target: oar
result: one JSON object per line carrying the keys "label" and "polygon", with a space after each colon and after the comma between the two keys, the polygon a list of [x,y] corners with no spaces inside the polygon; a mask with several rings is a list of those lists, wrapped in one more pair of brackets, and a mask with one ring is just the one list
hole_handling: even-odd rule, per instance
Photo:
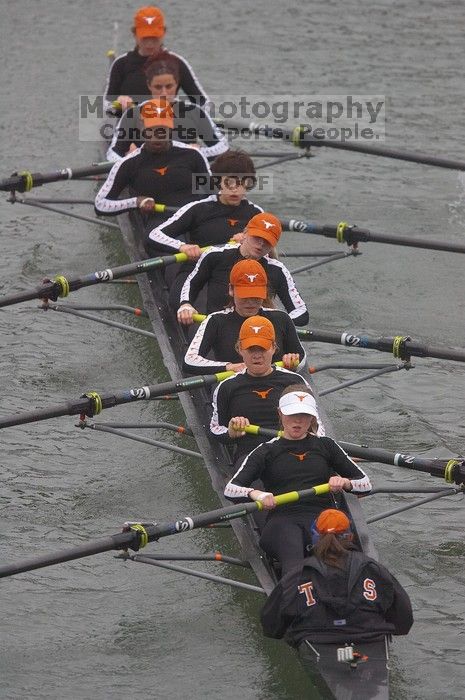
{"label": "oar", "polygon": [[[79,398],[45,408],[23,413],[0,417],[0,429],[49,419],[64,416],[78,415],[93,417],[99,414],[102,410],[116,406],[141,400],[152,400],[172,394],[176,394],[215,384],[234,375],[234,371],[225,371],[209,375],[200,375],[158,384],[100,393],[93,391],[88,391]],[[283,366],[283,362],[275,362],[275,366]]]}
{"label": "oar", "polygon": [[34,187],[63,180],[74,179],[107,173],[110,171],[114,163],[110,162],[100,162],[86,167],[74,168],[66,167],[59,170],[44,174],[40,173],[32,173],[28,171],[19,172],[6,179],[0,180],[0,190],[5,191],[9,191],[28,192]]}
{"label": "oar", "polygon": [[148,259],[110,269],[96,271],[78,278],[67,279],[62,274],[34,289],[14,294],[0,298],[0,308],[31,300],[44,298],[56,301],[58,297],[63,298],[68,296],[70,292],[86,287],[115,280],[130,275],[140,274],[172,264],[186,262],[189,258],[184,252],[170,255]]}
{"label": "oar", "polygon": [[448,348],[444,346],[420,343],[412,340],[409,336],[377,337],[371,337],[363,335],[357,335],[348,331],[334,332],[316,329],[305,329],[297,328],[297,334],[302,341],[327,343],[363,349],[370,349],[392,353],[396,359],[407,360],[412,356],[433,358],[465,362],[465,350],[460,348]]}
{"label": "oar", "polygon": [[339,445],[352,457],[398,466],[417,471],[425,472],[437,477],[444,478],[447,483],[454,483],[459,485],[465,483],[465,462],[464,458],[450,459],[429,458],[403,453],[396,453],[380,448],[373,448],[346,442],[338,441]]}
{"label": "oar", "polygon": [[398,236],[391,234],[376,233],[347,223],[343,221],[337,224],[320,224],[313,222],[290,219],[281,221],[283,229],[290,231],[297,231],[301,233],[318,235],[334,239],[341,243],[346,243],[350,246],[360,242],[373,242],[418,248],[459,253],[465,253],[465,244],[405,236]]}
{"label": "oar", "polygon": [[[137,551],[148,543],[155,541],[163,537],[232,520],[263,509],[262,502],[257,501],[239,505],[234,505],[196,515],[183,517],[173,522],[163,524],[127,523],[123,532],[98,539],[57,553],[53,553],[27,559],[16,563],[0,566],[0,577],[5,577],[93,555],[112,550],[129,549]],[[313,488],[300,491],[294,491],[275,496],[275,504],[279,506],[299,501],[312,496],[325,494],[329,492],[329,484],[321,484]]]}
{"label": "oar", "polygon": [[0,428],[15,426],[62,416],[83,415],[90,417],[97,415],[103,410],[115,406],[141,400],[151,400],[163,396],[183,392],[217,383],[233,375],[235,372],[222,372],[217,374],[198,376],[158,384],[101,393],[94,391],[87,392],[78,399],[70,400],[63,403],[23,413],[0,417]]}
{"label": "oar", "polygon": [[465,170],[465,161],[458,160],[400,149],[390,149],[383,146],[367,144],[359,140],[355,141],[339,141],[329,139],[323,135],[317,138],[311,135],[311,128],[299,125],[293,128],[288,128],[281,125],[273,126],[232,119],[224,119],[220,126],[235,130],[240,134],[249,134],[262,135],[269,138],[279,139],[302,148],[315,147],[325,147],[391,158],[405,161],[461,171]]}
{"label": "oar", "polygon": [[[444,478],[447,483],[455,483],[460,485],[465,483],[465,462],[464,458],[452,459],[426,458],[408,454],[391,452],[381,448],[372,448],[338,440],[338,444],[352,457],[359,458],[369,461],[378,462],[406,468],[417,471],[425,472],[437,477]],[[269,438],[282,437],[283,432],[264,428],[256,425],[249,425],[243,429],[244,432]]]}
{"label": "oar", "polygon": [[[367,336],[360,336],[347,332],[333,332],[324,330],[296,328],[297,334],[301,340],[309,342],[319,342],[376,350],[383,352],[391,352],[396,359],[408,360],[412,356],[427,357],[465,362],[465,350],[419,343],[411,340],[410,336],[402,336],[371,338]],[[200,323],[207,317],[202,314],[193,314],[193,321]],[[308,370],[312,372],[312,366]]]}

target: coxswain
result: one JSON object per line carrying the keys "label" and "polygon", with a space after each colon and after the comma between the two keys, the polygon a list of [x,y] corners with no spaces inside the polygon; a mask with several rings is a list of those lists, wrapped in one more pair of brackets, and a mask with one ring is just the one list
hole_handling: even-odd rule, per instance
{"label": "coxswain", "polygon": [[352,644],[382,640],[385,635],[407,635],[413,623],[412,607],[408,594],[397,580],[383,565],[355,549],[349,520],[344,512],[334,509],[326,509],[318,517],[314,526],[315,540],[311,556],[305,558],[284,575],[267,600],[262,610],[261,619],[264,635],[275,638],[285,637],[290,646],[297,647],[306,640],[312,644],[325,643]]}
{"label": "coxswain", "polygon": [[249,452],[262,442],[262,438],[245,432],[244,428],[251,424],[257,424],[262,427],[276,430],[280,429],[277,409],[280,396],[285,387],[299,383],[310,391],[304,378],[295,372],[273,365],[272,359],[276,351],[275,330],[271,321],[263,316],[258,315],[249,317],[241,324],[238,340],[238,352],[246,368],[219,383],[214,392],[212,402],[213,409],[210,427],[211,433],[215,439],[235,449],[234,456],[235,464],[241,462]]}
{"label": "coxswain", "polygon": [[[203,195],[192,195],[192,179],[202,173],[206,178],[211,174],[208,162],[199,151],[171,139],[173,120],[171,108],[164,100],[153,99],[144,105],[141,112],[144,123],[144,135],[146,139],[143,145],[114,165],[95,199],[95,207],[98,214],[115,215],[128,210],[137,208],[150,217],[146,225],[151,228],[163,215],[154,213],[155,202],[180,207],[195,197],[199,198]],[[130,196],[122,199],[118,197],[125,188],[129,189]],[[184,246],[183,252],[189,253],[190,246]]]}
{"label": "coxswain", "polygon": [[193,314],[198,312],[194,306],[197,296],[203,288],[207,285],[207,297],[206,310],[207,314],[223,309],[228,301],[229,273],[234,264],[243,259],[252,259],[259,260],[267,274],[270,295],[278,297],[296,326],[306,325],[309,318],[307,308],[297,289],[291,274],[284,264],[271,256],[272,250],[278,243],[282,230],[280,220],[271,213],[263,212],[252,217],[245,228],[242,242],[213,247],[202,254],[193,270],[182,287],[177,315],[179,322],[187,326],[193,322]]}
{"label": "coxswain", "polygon": [[226,309],[209,315],[201,324],[191,342],[184,359],[184,369],[188,372],[195,374],[217,373],[223,371],[240,371],[246,367],[238,352],[237,341],[241,325],[247,317],[256,316],[267,318],[273,325],[275,333],[275,351],[271,362],[282,360],[285,368],[298,370],[304,365],[306,354],[298,338],[295,326],[286,312],[272,308],[268,299],[266,272],[261,264],[254,260],[241,260],[234,265],[230,273],[229,286],[230,302]]}
{"label": "coxswain", "polygon": [[[344,451],[332,438],[318,434],[319,420],[315,399],[305,386],[291,385],[283,389],[279,400],[278,413],[283,435],[264,442],[246,456],[238,470],[225,488],[225,496],[231,500],[244,499],[260,501],[269,514],[261,534],[260,545],[267,554],[281,564],[283,575],[304,558],[307,545],[311,544],[310,524],[322,510],[336,504],[336,495],[342,491],[349,491],[355,494],[367,494],[371,489],[371,483],[367,475]],[[282,506],[275,510],[275,496],[285,492],[309,489],[321,483],[329,483],[330,493],[325,496],[315,496],[293,504]],[[254,484],[258,481],[263,485],[259,488]]]}
{"label": "coxswain", "polygon": [[[212,159],[227,151],[229,146],[226,136],[221,132],[205,109],[195,103],[181,99],[176,96],[180,86],[179,62],[172,57],[155,59],[147,64],[145,71],[148,90],[153,98],[163,98],[169,101],[172,107],[174,119],[173,138],[181,142],[196,146],[200,140],[199,149],[206,158]],[[130,106],[123,114],[114,131],[112,140],[107,152],[107,159],[112,162],[116,162],[143,143],[142,132],[143,124],[140,114],[142,104]]]}
{"label": "coxswain", "polygon": [[159,8],[153,6],[141,7],[135,14],[132,30],[137,45],[133,50],[119,56],[112,63],[104,93],[104,105],[106,110],[114,112],[113,102],[117,102],[123,112],[133,103],[140,103],[149,97],[144,69],[148,60],[171,57],[179,63],[179,86],[190,100],[202,107],[208,102],[208,98],[189,63],[180,55],[167,50],[163,44],[166,30],[164,15]]}

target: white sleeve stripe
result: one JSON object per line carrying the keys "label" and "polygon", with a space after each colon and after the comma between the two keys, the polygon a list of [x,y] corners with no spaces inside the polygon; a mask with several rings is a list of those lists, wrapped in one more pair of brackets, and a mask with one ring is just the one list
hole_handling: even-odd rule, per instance
{"label": "white sleeve stripe", "polygon": [[110,67],[109,73],[103,93],[104,99],[104,108],[107,109],[111,108],[112,104],[111,104],[110,100],[106,99],[110,82],[111,75],[114,67],[118,61],[126,56],[128,52],[124,52],[126,53],[120,55],[114,59]]}
{"label": "white sleeve stripe", "polygon": [[212,401],[212,405],[213,409],[212,416],[210,423],[210,428],[211,432],[215,435],[222,435],[228,432],[228,427],[219,424],[217,398],[219,390],[224,383],[233,379],[238,376],[239,373],[224,380],[217,385],[213,394]]}
{"label": "white sleeve stripe", "polygon": [[200,355],[199,350],[201,344],[208,325],[213,315],[230,313],[233,309],[216,312],[208,316],[200,325],[190,344],[185,356],[184,360],[186,364],[194,368],[199,367],[215,367],[220,368],[232,360],[228,359],[223,361],[219,360],[211,360]]}
{"label": "white sleeve stripe", "polygon": [[294,308],[289,314],[292,319],[308,310],[306,305],[299,293],[291,274],[285,265],[276,259],[266,257],[269,265],[280,268],[286,282],[289,296],[293,304]]}
{"label": "white sleeve stripe", "polygon": [[209,101],[209,98],[202,86],[194,71],[192,67],[186,59],[180,55],[172,51],[168,52],[179,59],[188,69],[199,92],[199,95],[204,97],[207,102]]}
{"label": "white sleeve stripe", "polygon": [[107,199],[107,194],[111,189],[119,169],[125,161],[136,156],[141,152],[139,148],[132,153],[116,163],[112,168],[105,182],[97,194],[95,200],[95,206],[98,211],[104,213],[112,213],[124,211],[128,209],[137,207],[137,197],[115,200]]}
{"label": "white sleeve stripe", "polygon": [[350,479],[353,486],[353,493],[364,493],[368,492],[372,490],[372,485],[369,476],[365,472],[347,453],[336,440],[333,439],[333,441],[341,451],[347,458],[356,468],[362,475],[360,478],[354,478]]}

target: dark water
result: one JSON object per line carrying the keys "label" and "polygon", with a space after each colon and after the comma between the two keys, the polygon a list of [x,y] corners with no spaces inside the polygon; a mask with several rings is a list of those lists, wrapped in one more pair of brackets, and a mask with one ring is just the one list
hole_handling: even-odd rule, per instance
{"label": "dark water", "polygon": [[[311,698],[311,691],[292,655],[276,643],[263,641],[256,619],[260,601],[256,597],[154,569],[115,561],[110,554],[2,581],[2,638],[0,698]],[[387,144],[462,158],[463,70],[463,5],[458,2],[319,2],[290,6],[260,1],[246,7],[237,0],[228,4],[171,2],[167,8],[170,46],[189,57],[209,93],[242,95],[383,94],[387,96]],[[216,503],[199,462],[74,428],[75,419],[65,418],[2,431],[1,551],[4,562],[70,545],[117,530],[125,519],[168,516],[215,507]],[[105,51],[115,45],[114,21],[119,21],[118,48],[130,47],[130,9],[118,0],[95,3],[24,0],[2,8],[2,177],[22,168],[45,171],[66,165],[83,165],[97,159],[97,144],[78,142],[77,95],[99,92],[106,68]],[[465,602],[463,499],[445,499],[372,526],[379,552],[411,594],[416,621],[410,637],[397,641],[392,654],[394,698],[462,698],[465,679],[463,648]],[[463,242],[465,231],[464,176],[450,171],[322,149],[312,161],[286,164],[275,171],[275,193],[260,200],[277,214],[334,223],[343,219],[377,231]],[[310,305],[313,326],[380,334],[406,333],[426,342],[465,346],[463,259],[458,255],[370,244],[362,245],[363,256],[299,275],[299,284]],[[79,396],[84,390],[133,386],[166,378],[161,357],[150,340],[36,309],[34,302],[0,312],[1,415]],[[461,365],[419,358],[413,371],[392,374],[329,397],[325,404],[342,439],[443,456],[463,453],[465,379]],[[80,273],[125,262],[119,237],[107,229],[5,202],[0,203],[2,242],[0,289],[2,294],[33,286],[47,273]],[[161,550],[184,552],[236,547],[228,534],[201,533],[158,545]],[[175,404],[114,408],[106,420],[183,420]],[[78,301],[137,303],[137,290],[110,286],[80,291]],[[376,483],[431,484],[429,477],[378,465],[371,470]],[[294,252],[335,247],[335,243],[287,233],[282,248]],[[37,189],[37,195],[92,196],[93,184],[79,183]],[[312,365],[334,358],[357,359],[361,354],[319,344],[310,350]],[[366,503],[369,515],[397,505],[399,498],[382,496]],[[319,387],[331,386],[341,373],[319,375]]]}

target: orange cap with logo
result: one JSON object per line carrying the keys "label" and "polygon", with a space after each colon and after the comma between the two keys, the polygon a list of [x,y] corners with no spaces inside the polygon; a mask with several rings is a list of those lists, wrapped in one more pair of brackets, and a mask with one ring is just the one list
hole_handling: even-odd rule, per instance
{"label": "orange cap with logo", "polygon": [[327,533],[340,534],[345,532],[350,529],[350,522],[347,516],[342,511],[334,509],[326,509],[319,515],[315,522],[315,526],[318,533],[322,535]]}
{"label": "orange cap with logo", "polygon": [[258,346],[268,350],[272,348],[275,340],[275,332],[273,324],[266,318],[262,316],[254,316],[246,318],[240,329],[239,338],[240,345],[243,350],[254,346]]}
{"label": "orange cap with logo", "polygon": [[265,239],[273,246],[275,246],[279,240],[282,232],[282,228],[280,220],[272,214],[268,212],[263,212],[252,217],[245,228],[247,234]]}
{"label": "orange cap with logo", "polygon": [[140,112],[145,127],[161,127],[165,126],[172,129],[174,125],[174,121],[173,110],[170,104],[163,98],[149,100],[142,105]]}
{"label": "orange cap with logo", "polygon": [[134,29],[136,37],[140,39],[150,37],[162,38],[165,33],[164,16],[162,12],[159,8],[152,6],[147,6],[139,9],[134,16]]}
{"label": "orange cap with logo", "polygon": [[267,295],[267,285],[268,281],[266,273],[262,265],[257,261],[249,259],[245,259],[236,263],[231,270],[229,280],[234,289],[234,294],[240,298],[255,298],[266,299]]}

